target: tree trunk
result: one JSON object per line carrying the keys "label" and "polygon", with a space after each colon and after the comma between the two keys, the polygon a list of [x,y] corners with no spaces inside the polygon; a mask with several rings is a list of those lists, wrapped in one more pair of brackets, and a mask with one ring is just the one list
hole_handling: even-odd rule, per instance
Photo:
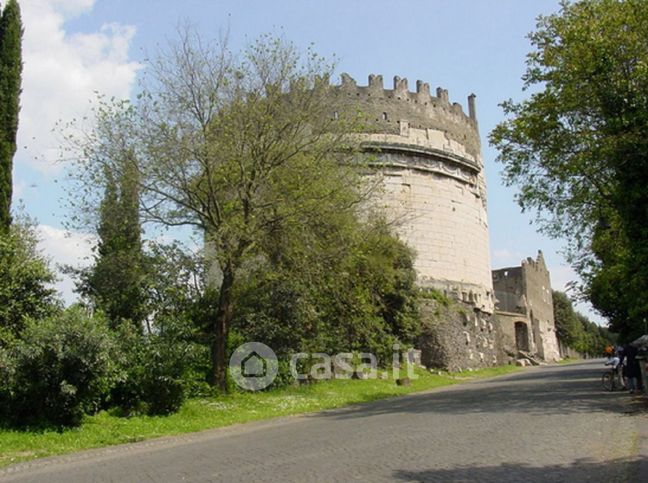
{"label": "tree trunk", "polygon": [[233,315],[233,300],[232,291],[234,279],[234,270],[232,266],[228,264],[223,270],[223,277],[219,295],[217,311],[212,328],[211,359],[211,371],[209,381],[212,386],[216,386],[223,392],[227,392],[227,362],[226,358],[227,342],[230,323]]}

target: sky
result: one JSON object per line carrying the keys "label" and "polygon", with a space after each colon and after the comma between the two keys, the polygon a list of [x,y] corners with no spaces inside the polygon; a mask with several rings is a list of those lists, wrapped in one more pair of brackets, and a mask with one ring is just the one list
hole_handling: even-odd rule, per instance
{"label": "sky", "polygon": [[[179,24],[190,22],[205,39],[215,39],[228,30],[231,47],[236,51],[266,32],[282,36],[304,50],[312,44],[319,54],[337,59],[337,73],[347,72],[364,86],[369,73],[382,74],[388,88],[394,75],[408,78],[411,87],[418,78],[429,83],[432,91],[438,86],[448,89],[451,102],[459,102],[466,108],[466,97],[473,92],[477,97],[477,109],[488,188],[488,209],[492,267],[497,268],[520,265],[521,260],[542,250],[551,274],[553,288],[561,290],[576,277],[560,253],[565,243],[539,235],[528,214],[522,214],[514,199],[515,189],[503,187],[495,150],[488,145],[487,135],[504,116],[498,104],[507,98],[524,99],[521,79],[530,45],[525,35],[535,28],[536,16],[558,11],[558,0],[326,0],[172,0],[20,0],[24,24],[23,53],[23,88],[17,152],[14,169],[14,205],[23,204],[26,212],[37,220],[43,252],[56,264],[86,264],[94,238],[92,234],[66,230],[64,224],[68,216],[65,171],[71,167],[60,159],[63,140],[57,125],[88,116],[97,93],[126,99],[135,95],[138,77],[145,71],[145,60],[176,38]],[[71,281],[63,276],[57,286],[68,303],[74,299]],[[603,320],[583,303],[577,307],[599,323]]]}

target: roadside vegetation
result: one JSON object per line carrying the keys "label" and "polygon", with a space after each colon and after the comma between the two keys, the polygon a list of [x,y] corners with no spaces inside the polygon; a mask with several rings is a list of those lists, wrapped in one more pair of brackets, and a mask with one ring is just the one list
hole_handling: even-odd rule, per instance
{"label": "roadside vegetation", "polygon": [[513,365],[461,373],[448,373],[434,374],[424,370],[417,370],[418,379],[412,379],[410,386],[397,386],[393,379],[357,380],[333,380],[254,393],[235,392],[228,395],[190,399],[174,414],[167,416],[153,416],[141,415],[125,418],[114,410],[102,411],[92,416],[86,416],[79,427],[61,430],[33,428],[29,431],[0,429],[0,467],[36,458],[115,444],[134,442],[157,437],[174,435],[252,421],[313,412],[423,391],[471,380],[508,374],[522,369]]}
{"label": "roadside vegetation", "polygon": [[[131,102],[99,99],[91,129],[68,130],[66,158],[72,158],[70,225],[96,234],[98,242],[89,268],[67,267],[76,281],[80,302],[66,309],[50,287],[55,277],[47,263],[37,252],[34,223],[12,210],[12,168],[19,109],[22,28],[17,0],[8,0],[0,17],[0,418],[0,461],[4,464],[43,455],[328,408],[452,384],[464,378],[508,372],[514,368],[486,370],[459,376],[423,374],[409,386],[396,386],[393,380],[337,380],[295,387],[286,362],[294,353],[373,353],[382,367],[390,366],[395,344],[403,351],[415,345],[421,330],[418,305],[420,295],[448,303],[439,293],[420,294],[415,284],[414,253],[394,235],[391,224],[379,210],[369,210],[378,188],[363,177],[364,161],[351,134],[362,129],[354,104],[337,98],[328,83],[334,67],[313,52],[300,52],[287,41],[264,36],[239,52],[231,52],[225,40],[211,45],[188,30],[148,64],[138,97]],[[648,138],[648,75],[645,45],[648,3],[639,1],[590,0],[565,4],[559,14],[541,20],[531,39],[538,51],[529,57],[528,87],[547,87],[520,104],[505,103],[508,119],[492,133],[491,140],[500,150],[507,183],[521,186],[520,205],[549,214],[543,225],[547,233],[572,240],[572,259],[586,282],[583,291],[626,339],[640,332],[647,317],[648,257],[645,143]],[[227,363],[234,348],[249,340],[268,344],[280,359],[278,376],[267,393],[239,393],[227,376]],[[594,355],[609,334],[574,316],[566,305],[557,319],[561,337],[578,350]],[[193,230],[201,248],[189,247],[162,236],[146,236],[144,228]],[[302,374],[318,361],[303,359]]]}
{"label": "roadside vegetation", "polygon": [[626,343],[648,332],[648,303],[645,295],[648,291],[648,164],[646,157],[648,142],[648,51],[648,3],[644,0],[581,0],[561,2],[560,12],[538,18],[536,30],[528,35],[532,45],[523,82],[529,96],[520,102],[507,100],[502,105],[506,119],[491,132],[490,141],[498,150],[505,183],[518,188],[517,200],[522,209],[536,213],[538,225],[545,234],[566,241],[569,260],[583,281],[580,291],[610,323],[610,329]]}
{"label": "roadside vegetation", "polygon": [[614,346],[617,341],[617,335],[610,332],[607,327],[602,327],[591,321],[584,315],[574,309],[572,302],[564,292],[553,290],[552,295],[555,323],[557,336],[562,345],[569,347],[577,351],[585,357],[599,357],[605,355],[605,348],[610,345]]}
{"label": "roadside vegetation", "polygon": [[[360,128],[355,108],[345,100],[339,104],[329,81],[333,67],[313,52],[300,52],[285,40],[263,36],[238,53],[229,51],[226,41],[209,45],[187,29],[149,64],[139,97],[133,102],[98,100],[93,127],[66,126],[66,157],[70,158],[70,224],[98,235],[91,265],[85,268],[66,267],[75,280],[80,303],[65,309],[47,286],[55,279],[47,263],[35,251],[34,228],[10,216],[11,189],[3,190],[5,204],[0,259],[0,330],[0,419],[4,427],[31,434],[37,428],[56,430],[80,426],[87,416],[99,413],[128,418],[163,416],[181,411],[187,398],[224,396],[236,390],[226,371],[233,350],[244,342],[261,342],[271,347],[279,358],[279,373],[271,389],[289,388],[294,382],[287,363],[295,353],[374,354],[381,367],[391,366],[393,347],[412,348],[420,331],[412,251],[392,233],[391,225],[371,203],[376,186],[362,175],[363,164],[350,133]],[[180,243],[146,239],[143,226],[193,229],[202,248],[189,248]],[[300,373],[306,373],[319,359],[301,358]],[[4,11],[12,13],[21,33],[16,2],[10,2]]]}

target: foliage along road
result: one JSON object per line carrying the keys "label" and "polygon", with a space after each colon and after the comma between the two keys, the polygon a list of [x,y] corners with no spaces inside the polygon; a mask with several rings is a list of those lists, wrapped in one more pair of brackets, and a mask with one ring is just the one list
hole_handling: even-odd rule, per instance
{"label": "foliage along road", "polygon": [[606,393],[601,390],[602,361],[590,361],[570,365],[534,368],[518,374],[315,414],[242,425],[183,436],[114,447],[24,463],[0,471],[0,481],[84,482],[89,481],[353,481],[502,481],[627,482],[648,481],[648,415],[644,398],[620,392]]}

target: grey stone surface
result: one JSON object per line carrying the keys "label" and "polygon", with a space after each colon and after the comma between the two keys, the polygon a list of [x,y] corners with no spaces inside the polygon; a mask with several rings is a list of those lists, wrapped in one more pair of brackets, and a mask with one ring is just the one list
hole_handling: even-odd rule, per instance
{"label": "grey stone surface", "polygon": [[357,102],[361,104],[368,131],[379,133],[392,133],[396,134],[400,133],[399,121],[404,120],[413,128],[423,129],[427,128],[444,131],[453,140],[464,145],[473,156],[478,157],[480,152],[480,143],[477,127],[474,96],[468,97],[469,115],[465,114],[460,103],[450,103],[448,91],[437,87],[436,97],[431,95],[429,84],[421,81],[416,81],[416,92],[409,92],[407,78],[394,77],[392,89],[385,89],[382,75],[369,75],[367,86],[360,86],[347,74],[342,74],[342,83],[339,89],[339,94],[348,98],[350,102]]}
{"label": "grey stone surface", "polygon": [[[494,290],[496,302],[496,311],[504,337],[504,343],[508,352],[514,354],[519,350],[530,351],[537,354],[543,359],[549,361],[555,361],[560,359],[560,353],[555,326],[550,275],[540,250],[536,259],[528,258],[522,261],[520,266],[499,269],[492,272]],[[522,348],[520,338],[521,333],[516,331],[516,325],[524,327],[525,341]]]}
{"label": "grey stone surface", "polygon": [[422,299],[420,303],[420,309],[423,331],[416,345],[421,349],[421,362],[427,367],[440,368],[451,371],[458,371],[496,365],[505,359],[501,343],[501,335],[498,324],[494,321],[492,315],[479,311],[475,311],[471,305],[465,303],[455,302],[448,305],[441,304],[432,299]]}
{"label": "grey stone surface", "polygon": [[447,388],[428,393],[377,402],[314,415],[245,425],[180,437],[117,447],[20,465],[0,471],[0,481],[67,482],[275,481],[280,482],[341,481],[579,482],[648,482],[647,421],[644,406],[632,404],[633,398],[624,392],[607,393],[600,390],[601,360],[574,365],[534,368],[513,376]]}
{"label": "grey stone surface", "polygon": [[381,75],[369,75],[368,86],[359,86],[349,75],[343,74],[341,85],[333,89],[336,106],[344,105],[353,112],[363,115],[362,132],[353,135],[360,143],[382,187],[380,194],[373,202],[383,210],[401,238],[416,251],[415,266],[418,286],[437,289],[486,313],[493,313],[493,302],[486,203],[486,188],[475,108],[474,95],[469,98],[469,114],[465,115],[459,103],[450,104],[447,90],[438,88],[436,97],[431,95],[429,84],[417,81],[415,92],[409,92],[407,79],[394,77],[393,89],[385,89]]}

